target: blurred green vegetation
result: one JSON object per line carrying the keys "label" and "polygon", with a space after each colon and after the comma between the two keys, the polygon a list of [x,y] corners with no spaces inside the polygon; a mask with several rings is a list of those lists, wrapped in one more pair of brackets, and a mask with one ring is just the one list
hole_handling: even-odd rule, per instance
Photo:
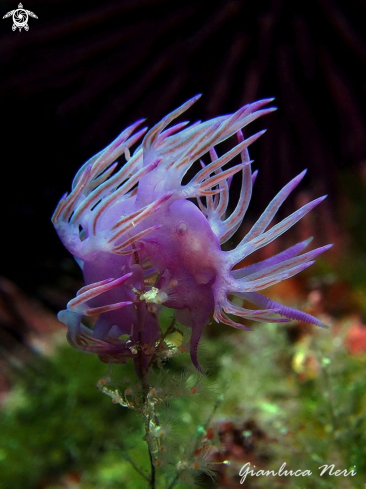
{"label": "blurred green vegetation", "polygon": [[[117,480],[122,483],[131,479],[131,467],[127,464],[121,464],[121,448],[129,448],[129,436],[141,430],[139,423],[133,413],[115,406],[96,389],[95,382],[106,372],[106,366],[97,359],[88,355],[81,355],[66,344],[50,357],[40,357],[16,373],[17,381],[1,412],[0,425],[1,438],[0,449],[0,487],[4,489],[46,487],[53,487],[51,483],[67,473],[83,471],[85,475],[85,487],[116,487]],[[138,456],[144,462],[144,451]]]}
{"label": "blurred green vegetation", "polygon": [[[344,329],[334,336],[327,330],[315,330],[309,327],[309,334],[294,344],[290,344],[287,328],[276,325],[266,325],[258,328],[241,340],[241,349],[236,335],[232,335],[232,351],[223,355],[221,361],[231,380],[225,392],[225,401],[222,408],[226,415],[254,419],[264,431],[268,442],[265,448],[266,459],[263,464],[258,463],[256,470],[260,469],[277,471],[285,461],[287,470],[312,470],[312,476],[276,478],[270,477],[247,477],[245,487],[252,488],[278,487],[303,488],[359,488],[366,481],[366,378],[365,373],[366,355],[350,356],[344,345]],[[335,464],[335,470],[357,470],[357,475],[353,477],[320,476],[319,466]],[[237,474],[240,464],[233,464]]]}
{"label": "blurred green vegetation", "polygon": [[[295,342],[289,333],[291,326],[258,325],[253,332],[242,332],[218,325],[208,329],[209,334],[200,350],[200,356],[209,373],[196,394],[173,398],[161,405],[161,419],[171,426],[170,441],[172,460],[174,449],[179,455],[179,447],[189,444],[208,419],[218,396],[222,395],[223,399],[211,423],[221,434],[223,459],[231,463],[219,467],[220,477],[214,482],[206,476],[200,478],[201,487],[292,488],[361,488],[366,479],[366,378],[365,373],[366,355],[351,356],[343,344],[348,325],[345,321],[337,333],[309,326]],[[129,463],[129,457],[147,476],[148,458],[141,419],[133,412],[115,404],[95,388],[97,380],[108,374],[116,383],[134,382],[133,365],[121,365],[110,368],[91,355],[82,355],[66,345],[58,348],[52,356],[39,358],[17,372],[14,386],[1,410],[0,427],[0,488],[5,489],[58,489],[69,487],[115,489],[121,488],[146,489],[148,484]],[[238,471],[248,460],[259,469],[277,471],[285,461],[287,470],[312,470],[312,477],[247,477],[245,484],[240,487]],[[172,359],[164,366],[163,375],[178,379],[189,363],[188,353]],[[335,470],[350,470],[356,465],[356,477],[319,476],[318,466],[335,463]],[[238,427],[241,438],[235,444],[225,434],[225,421]],[[172,481],[174,465],[169,461],[166,467]],[[193,482],[173,486],[177,488],[192,487]],[[168,487],[161,476],[157,487]],[[244,426],[256,427],[243,430]]]}

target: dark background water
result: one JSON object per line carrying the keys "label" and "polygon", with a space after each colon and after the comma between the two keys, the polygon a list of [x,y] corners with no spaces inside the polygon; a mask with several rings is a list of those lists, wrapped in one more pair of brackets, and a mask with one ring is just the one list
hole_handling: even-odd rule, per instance
{"label": "dark background water", "polygon": [[[181,1],[154,0],[92,1],[69,0],[46,2],[28,0],[23,7],[34,12],[39,19],[29,18],[29,31],[11,31],[12,18],[0,20],[0,52],[1,72],[0,99],[2,159],[1,166],[1,274],[13,280],[29,293],[40,295],[43,286],[56,282],[70,262],[50,223],[50,217],[61,195],[70,188],[72,177],[83,162],[110,142],[124,127],[140,117],[147,117],[150,126],[194,94],[202,92],[204,97],[189,111],[190,120],[204,119],[236,110],[243,104],[264,97],[275,97],[279,110],[258,123],[257,128],[268,127],[268,132],[251,151],[261,175],[256,188],[253,207],[263,209],[276,190],[304,168],[310,168],[304,184],[318,195],[321,191],[331,192],[331,203],[338,201],[334,184],[337,169],[352,166],[356,167],[366,158],[366,99],[366,41],[364,35],[365,1],[320,0],[309,2],[278,0],[256,2],[243,0]],[[17,7],[17,1],[6,1],[0,4],[0,16]]]}

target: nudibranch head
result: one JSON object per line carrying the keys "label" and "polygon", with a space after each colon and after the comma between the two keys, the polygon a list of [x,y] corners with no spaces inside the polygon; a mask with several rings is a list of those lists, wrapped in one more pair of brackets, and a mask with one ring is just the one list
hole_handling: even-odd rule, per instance
{"label": "nudibranch head", "polygon": [[[131,356],[145,369],[161,339],[159,316],[162,306],[174,309],[178,321],[191,329],[190,349],[193,363],[198,369],[197,347],[204,325],[208,323],[212,312],[215,320],[240,329],[250,329],[228,315],[255,321],[284,322],[294,319],[318,325],[323,324],[313,316],[279,304],[262,295],[259,291],[294,275],[311,265],[315,257],[327,249],[329,245],[303,253],[310,240],[303,241],[272,257],[257,263],[234,269],[244,258],[273,241],[322,201],[324,196],[307,204],[276,225],[269,227],[280,206],[305,175],[305,171],[292,180],[277,194],[251,229],[232,251],[223,251],[220,246],[229,240],[241,225],[249,204],[256,173],[252,174],[248,148],[264,131],[255,134],[245,140],[242,130],[252,121],[276,109],[264,107],[273,99],[263,100],[244,106],[235,113],[188,126],[186,122],[166,127],[197,100],[198,96],[182,105],[145,134],[146,128],[136,131],[142,121],[138,121],[122,132],[110,145],[84,164],[75,176],[71,193],[63,196],[57,207],[52,220],[63,243],[74,256],[82,269],[86,284],[59,314],[59,319],[68,326],[68,339],[71,345],[80,350],[97,354],[105,362],[123,362]],[[241,190],[235,209],[228,214],[229,195],[231,180],[236,173],[241,173]],[[219,156],[214,147],[233,136],[237,139],[231,150]],[[201,161],[201,167],[188,183],[182,182],[193,163]],[[83,317],[91,315],[97,318],[93,330],[82,324]],[[131,155],[131,148],[145,135],[141,143]],[[120,167],[115,160],[121,156],[126,162]],[[247,302],[256,305],[258,309],[243,307]],[[235,157],[241,158],[239,163],[228,165]],[[206,165],[201,159],[207,154]]]}

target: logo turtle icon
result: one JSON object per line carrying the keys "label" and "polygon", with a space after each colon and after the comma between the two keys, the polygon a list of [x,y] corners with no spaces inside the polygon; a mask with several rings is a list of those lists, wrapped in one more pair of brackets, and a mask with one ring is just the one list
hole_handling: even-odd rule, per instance
{"label": "logo turtle icon", "polygon": [[23,8],[23,4],[19,3],[18,8],[14,10],[7,12],[3,17],[3,19],[7,18],[12,16],[13,21],[12,30],[14,31],[18,28],[20,32],[23,27],[27,32],[29,29],[28,22],[28,18],[31,17],[38,19],[38,17],[32,12]]}

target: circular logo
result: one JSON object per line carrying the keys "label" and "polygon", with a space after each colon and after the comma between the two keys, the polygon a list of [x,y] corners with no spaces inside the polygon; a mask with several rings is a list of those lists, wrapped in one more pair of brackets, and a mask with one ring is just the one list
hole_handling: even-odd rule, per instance
{"label": "circular logo", "polygon": [[20,9],[16,9],[13,14],[13,23],[14,21],[13,30],[17,28],[22,29],[20,28],[25,28],[27,31],[26,27],[28,27],[28,15],[27,11],[21,8]]}
{"label": "circular logo", "polygon": [[39,18],[31,11],[24,9],[22,4],[20,2],[17,9],[8,12],[3,16],[4,20],[6,18],[12,17],[13,22],[12,29],[14,32],[18,28],[20,32],[22,28],[28,32],[29,28],[28,24],[29,16],[37,19]]}

